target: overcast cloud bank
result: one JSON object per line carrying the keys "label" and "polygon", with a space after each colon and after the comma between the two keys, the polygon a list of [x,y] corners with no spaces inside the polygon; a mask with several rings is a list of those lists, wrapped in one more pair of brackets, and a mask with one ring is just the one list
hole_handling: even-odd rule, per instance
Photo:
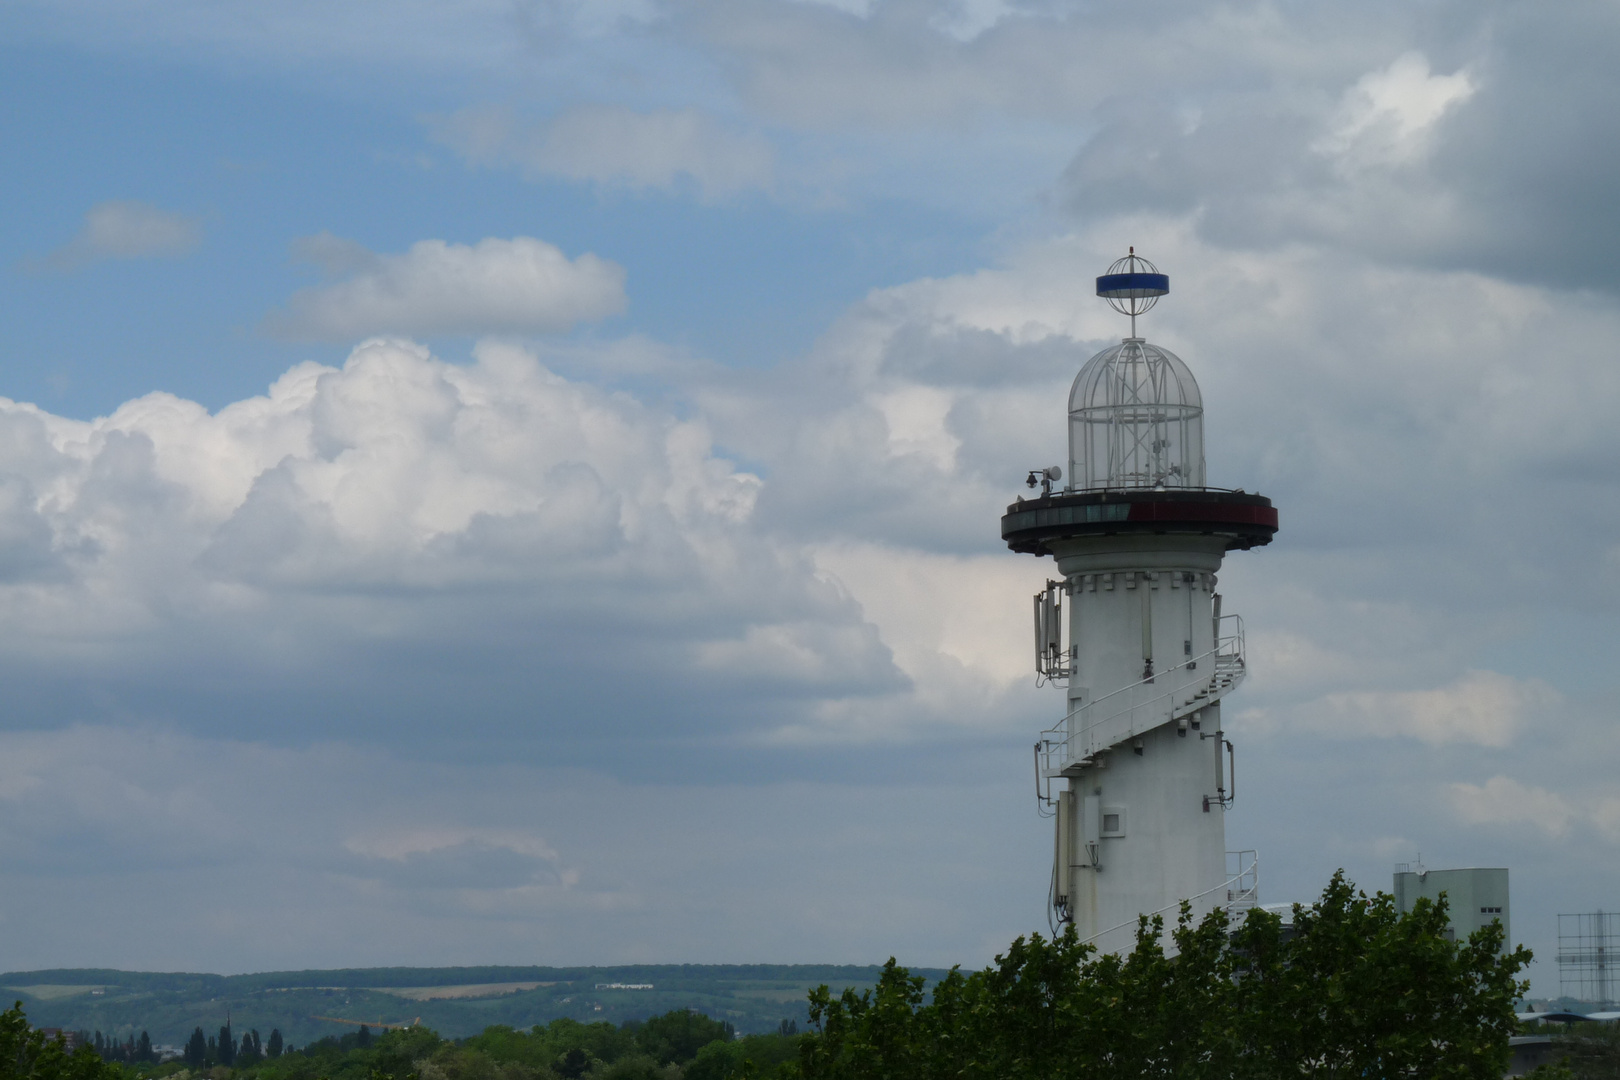
{"label": "overcast cloud bank", "polygon": [[[1205,392],[1211,482],[1272,495],[1283,519],[1275,545],[1228,559],[1221,591],[1248,622],[1252,676],[1228,711],[1244,779],[1229,838],[1261,849],[1266,901],[1312,897],[1335,867],[1382,888],[1394,861],[1512,866],[1516,935],[1550,956],[1553,913],[1615,905],[1620,805],[1611,646],[1620,633],[1620,311],[1613,243],[1619,13],[1595,6],[1246,4],[1108,8],[987,3],[758,3],[350,6],[316,16],[296,5],[146,8],[20,0],[49,40],[322,84],[335,101],[389,97],[421,146],[371,148],[350,222],[298,206],[275,237],[326,279],[239,302],[282,338],[339,343],[327,362],[293,364],[267,392],[210,411],[182,394],[145,394],[88,423],[10,402],[0,412],[0,664],[12,698],[0,769],[0,859],[22,869],[0,912],[51,963],[288,967],[304,963],[776,959],[977,963],[1041,920],[1049,836],[1030,810],[1028,742],[1062,707],[1027,671],[1027,600],[1051,566],[1004,552],[995,525],[1027,469],[1061,462],[1068,382],[1124,326],[1092,296],[1092,278],[1132,244],[1171,274],[1174,289],[1143,329],[1187,360]],[[931,230],[972,231],[975,258],[860,285],[786,361],[725,367],[676,332],[648,333],[644,266],[680,259],[664,311],[714,290],[701,241],[718,235],[766,263],[804,260],[804,280],[851,272],[807,238],[841,227],[861,273],[891,246],[933,252]],[[195,222],[70,187],[85,259],[195,251]],[[171,920],[145,953],[114,932],[80,947],[55,911],[100,926],[79,866],[114,866],[136,909]],[[765,298],[736,283],[716,308],[730,325],[819,309],[825,292]],[[620,232],[580,240],[562,191],[625,211]],[[247,897],[227,868],[286,866],[267,897]],[[478,207],[449,226],[423,221],[449,190]],[[411,175],[427,186],[373,213]]]}

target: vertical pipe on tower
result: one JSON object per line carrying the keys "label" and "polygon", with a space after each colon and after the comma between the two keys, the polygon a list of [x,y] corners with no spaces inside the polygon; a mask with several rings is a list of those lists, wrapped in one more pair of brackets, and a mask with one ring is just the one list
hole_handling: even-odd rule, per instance
{"label": "vertical pipe on tower", "polygon": [[1154,673],[1153,666],[1152,615],[1152,596],[1149,584],[1151,572],[1143,572],[1142,576],[1141,597],[1141,621],[1142,651],[1144,663],[1143,679],[1151,679]]}
{"label": "vertical pipe on tower", "polygon": [[1056,820],[1056,848],[1054,860],[1055,890],[1057,899],[1061,902],[1070,900],[1074,842],[1073,838],[1074,810],[1072,791],[1064,790],[1059,792]]}

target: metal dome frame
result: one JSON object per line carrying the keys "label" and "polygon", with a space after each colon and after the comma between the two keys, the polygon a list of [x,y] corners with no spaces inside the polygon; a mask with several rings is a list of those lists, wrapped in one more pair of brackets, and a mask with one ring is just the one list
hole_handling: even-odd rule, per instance
{"label": "metal dome frame", "polygon": [[1184,361],[1168,350],[1133,337],[1096,354],[1080,371],[1072,386],[1069,403],[1070,441],[1069,490],[1202,489],[1206,487],[1202,401],[1198,385]]}

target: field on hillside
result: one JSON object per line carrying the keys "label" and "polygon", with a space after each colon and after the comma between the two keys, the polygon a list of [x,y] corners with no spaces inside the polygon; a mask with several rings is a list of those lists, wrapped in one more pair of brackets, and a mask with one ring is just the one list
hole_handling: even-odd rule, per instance
{"label": "field on hillside", "polygon": [[[280,1030],[286,1041],[298,1047],[321,1037],[354,1032],[361,1021],[372,1026],[420,1023],[447,1037],[463,1037],[497,1024],[523,1029],[561,1017],[618,1023],[688,1007],[733,1024],[740,1033],[772,1031],[785,1019],[805,1025],[807,990],[819,985],[864,988],[876,983],[879,967],[816,965],[652,965],[592,968],[489,967],[430,969],[393,968],[261,973],[236,976],[143,973],[93,969],[0,973],[0,992],[22,1003],[32,1025],[105,1032],[121,1039],[145,1029],[156,1044],[181,1045],[196,1026],[213,1035],[228,1018],[235,1032]],[[920,969],[913,971],[934,980],[945,972]]]}

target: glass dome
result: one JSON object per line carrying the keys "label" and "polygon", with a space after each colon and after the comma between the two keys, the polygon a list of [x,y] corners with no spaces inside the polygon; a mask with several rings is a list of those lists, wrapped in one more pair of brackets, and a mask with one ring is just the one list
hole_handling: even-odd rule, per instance
{"label": "glass dome", "polygon": [[1195,380],[1184,362],[1170,352],[1134,336],[1097,354],[1080,370],[1070,395],[1070,486],[1075,490],[1130,488],[1204,488],[1206,480],[1201,396]]}

